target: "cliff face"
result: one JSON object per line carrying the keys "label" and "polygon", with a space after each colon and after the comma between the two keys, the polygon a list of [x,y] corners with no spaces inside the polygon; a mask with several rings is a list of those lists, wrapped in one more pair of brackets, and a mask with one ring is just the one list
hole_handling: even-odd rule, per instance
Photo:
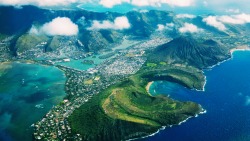
{"label": "cliff face", "polygon": [[226,59],[230,57],[230,55],[227,49],[221,44],[213,40],[208,40],[203,42],[199,42],[194,39],[190,37],[180,37],[175,39],[170,42],[156,48],[152,54],[150,54],[150,61],[159,61],[166,62],[172,64],[184,64],[196,67],[200,69],[206,68]]}

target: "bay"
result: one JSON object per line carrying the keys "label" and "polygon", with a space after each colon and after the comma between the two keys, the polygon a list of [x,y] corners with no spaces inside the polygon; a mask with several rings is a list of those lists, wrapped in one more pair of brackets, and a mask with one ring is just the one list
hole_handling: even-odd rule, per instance
{"label": "bay", "polygon": [[250,139],[250,75],[250,51],[237,51],[233,53],[233,58],[230,60],[225,62],[220,65],[215,67],[210,70],[206,70],[205,74],[207,78],[207,82],[204,92],[199,92],[194,90],[190,90],[174,83],[161,81],[155,82],[150,88],[150,92],[154,95],[160,94],[169,95],[171,98],[182,101],[193,101],[202,105],[208,112],[196,118],[192,118],[179,126],[173,126],[172,128],[168,128],[153,136],[140,140],[145,141],[215,141],[249,141]]}
{"label": "bay", "polygon": [[[18,141],[23,140],[28,141],[32,140],[32,130],[31,125],[36,122],[42,119],[42,118],[53,106],[58,104],[62,101],[64,96],[66,95],[64,91],[64,84],[66,79],[62,71],[54,67],[44,66],[39,65],[35,64],[27,64],[14,62],[7,64],[10,66],[0,78],[0,140],[7,141]],[[6,65],[5,63],[0,65]]]}

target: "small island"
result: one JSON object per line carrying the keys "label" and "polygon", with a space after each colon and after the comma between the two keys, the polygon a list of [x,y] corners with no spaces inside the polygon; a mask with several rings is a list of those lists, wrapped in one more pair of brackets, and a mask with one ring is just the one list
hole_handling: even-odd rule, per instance
{"label": "small island", "polygon": [[92,65],[94,64],[94,61],[92,60],[83,60],[82,64],[83,62],[83,64]]}

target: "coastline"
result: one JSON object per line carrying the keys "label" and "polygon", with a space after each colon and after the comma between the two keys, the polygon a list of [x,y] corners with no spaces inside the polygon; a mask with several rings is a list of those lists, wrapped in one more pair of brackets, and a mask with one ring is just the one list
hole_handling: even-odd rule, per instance
{"label": "coastline", "polygon": [[149,95],[152,96],[149,91],[150,90],[150,86],[155,82],[153,81],[149,82],[148,83],[146,86],[146,90]]}
{"label": "coastline", "polygon": [[239,46],[230,50],[231,56],[232,56],[235,51],[250,51],[250,47],[246,46],[248,45],[242,45],[244,46]]}
{"label": "coastline", "polygon": [[[233,59],[233,53],[237,51],[250,51],[250,48],[249,47],[245,45],[246,46],[241,46],[234,48],[230,50],[229,51],[231,55],[230,58],[227,59],[217,63],[217,64],[211,66],[206,69],[202,70],[203,74],[204,74],[204,71],[212,69],[217,66],[218,66],[227,61],[231,61],[229,60]],[[194,89],[197,91],[205,91],[205,87],[207,82],[207,79],[205,75],[204,75],[205,77],[205,82],[203,86],[203,89],[202,90]]]}
{"label": "coastline", "polygon": [[204,74],[204,71],[202,70],[203,75],[204,75],[204,81],[205,80],[203,85],[202,88],[203,89],[195,89],[197,88],[194,89],[190,89],[192,90],[204,92],[205,91],[205,87],[207,82],[207,79],[205,75]]}
{"label": "coastline", "polygon": [[[13,111],[9,109],[4,109],[4,113],[9,113],[8,118],[15,115],[16,119],[10,120],[12,121],[6,123],[2,133],[6,133],[12,139],[24,138],[22,140],[32,140],[33,132],[33,128],[29,127],[32,123],[39,121],[43,118],[45,114],[49,112],[54,105],[58,105],[61,100],[62,102],[65,95],[65,91],[64,86],[66,81],[65,74],[60,70],[56,67],[52,69],[38,64],[33,64],[21,61],[8,61],[10,62],[0,63],[2,65],[8,65],[12,66],[10,70],[7,70],[8,74],[0,79],[7,79],[3,83],[4,88],[2,92],[4,93],[3,98],[7,98],[5,94],[11,93],[15,93],[14,97],[19,97],[22,99],[16,98],[10,101],[4,101],[0,104],[7,105],[11,104],[10,108],[13,108],[18,110],[17,114]],[[32,118],[27,119],[27,111],[33,113]],[[41,91],[42,91],[42,98],[39,93],[37,98],[32,96]],[[19,119],[23,121],[22,124],[18,124]],[[35,106],[40,104],[41,104],[43,108]],[[13,79],[14,81],[10,81]],[[43,84],[46,83],[46,85]]]}
{"label": "coastline", "polygon": [[1,62],[0,65],[0,77],[8,72],[6,71],[12,68],[12,62]]}
{"label": "coastline", "polygon": [[178,126],[188,121],[189,119],[198,117],[198,116],[206,113],[208,112],[204,109],[202,109],[202,111],[194,116],[190,116],[186,118],[186,119],[182,121],[177,124],[170,125],[166,126],[163,126],[154,133],[153,133],[149,135],[136,138],[134,138],[126,140],[127,141],[134,141],[134,140],[147,138],[153,136],[157,134],[161,131],[165,130],[166,128],[170,128],[174,126]]}
{"label": "coastline", "polygon": [[[202,114],[205,114],[207,111],[203,109],[202,111],[194,116],[190,116],[186,118],[186,119],[182,121],[177,124],[170,125],[166,126],[163,126],[156,131],[156,132],[149,135],[137,138],[129,139],[128,140],[128,141],[133,140],[141,139],[153,136],[157,134],[162,130],[166,130],[165,129],[173,126],[180,125],[183,123],[187,122],[188,120],[192,118],[197,117]],[[230,51],[231,55],[230,58],[217,63],[217,64],[210,67],[208,68],[212,69],[212,68],[225,62],[232,59],[233,57],[233,53],[236,51],[250,51],[250,49],[233,49],[231,50]],[[149,95],[151,95],[149,91],[150,90],[150,86],[155,82],[153,80],[152,82],[148,82],[147,86],[146,84],[146,89]],[[205,81],[203,85],[203,89],[201,90],[196,90],[199,91],[205,91],[205,86],[207,82],[207,79],[205,75],[204,74],[205,80]],[[58,68],[58,69],[62,71],[62,70]],[[204,73],[203,69],[202,72]],[[65,74],[64,72],[63,74]]]}
{"label": "coastline", "polygon": [[[199,115],[206,114],[207,112],[207,111],[203,109],[199,114],[197,114],[194,116],[186,117],[188,118],[182,121],[177,124],[166,126],[161,127],[163,128],[158,129],[158,131],[147,136],[140,137],[138,138],[129,139],[126,141],[131,141],[139,139],[141,139],[153,136],[157,134],[162,130],[166,130],[165,129],[170,127],[170,128],[177,125],[177,126],[182,124],[183,123],[187,122],[190,118],[198,117]],[[250,48],[247,46],[242,46],[234,48],[229,51],[231,55],[230,58],[227,59],[217,63],[217,64],[214,65],[209,67],[206,69],[202,70],[203,73],[203,75],[205,70],[209,70],[217,66],[218,66],[223,63],[232,59],[233,59],[233,53],[237,51],[250,51]],[[152,95],[149,92],[150,85],[151,86],[154,82],[154,81],[147,83],[146,89],[149,95]],[[204,74],[205,78],[205,81],[203,85],[203,89],[202,90],[194,89],[197,91],[205,91],[205,87],[207,82],[207,78]]]}
{"label": "coastline", "polygon": [[[139,137],[126,140],[127,141],[132,141],[140,139],[142,139],[153,136],[157,134],[161,131],[166,129],[167,127],[166,126],[162,126],[161,128],[156,131],[156,132],[146,136]],[[172,127],[172,125],[168,126],[171,127]]]}

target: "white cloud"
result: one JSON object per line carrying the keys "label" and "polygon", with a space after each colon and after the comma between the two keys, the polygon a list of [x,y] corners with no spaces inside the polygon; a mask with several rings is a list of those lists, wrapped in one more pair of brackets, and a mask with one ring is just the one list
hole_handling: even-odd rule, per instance
{"label": "white cloud", "polygon": [[229,13],[240,13],[240,10],[238,9],[227,9],[226,12]]}
{"label": "white cloud", "polygon": [[216,28],[222,31],[226,30],[226,28],[224,24],[222,22],[218,21],[216,16],[209,16],[205,18],[203,18],[203,22],[204,22],[208,25]]}
{"label": "white cloud", "polygon": [[147,6],[151,5],[156,6],[157,1],[156,3],[150,3],[150,0],[132,0],[131,4],[133,5],[140,6]]}
{"label": "white cloud", "polygon": [[248,14],[243,13],[241,14],[229,16],[221,16],[218,18],[221,22],[225,23],[234,24],[243,24],[250,23],[250,15]]}
{"label": "white cloud", "polygon": [[208,6],[208,2],[207,1],[203,1],[203,4],[206,8]]}
{"label": "white cloud", "polygon": [[241,14],[231,15],[215,16],[209,16],[205,18],[203,18],[203,22],[204,22],[208,25],[212,26],[222,31],[225,31],[226,30],[226,26],[223,24],[243,24],[250,23],[250,14],[247,14],[243,13]]}
{"label": "white cloud", "polygon": [[91,3],[98,3],[103,6],[109,8],[111,8],[116,5],[120,5],[126,3],[128,3],[137,6],[150,6],[159,7],[163,4],[167,4],[171,6],[184,7],[191,6],[195,4],[195,0],[0,0],[0,5],[12,5],[16,6],[25,5],[33,5],[45,7],[48,6],[68,6],[72,4]]}
{"label": "white cloud", "polygon": [[191,6],[195,4],[195,0],[161,0],[168,4],[172,6],[186,7]]}
{"label": "white cloud", "polygon": [[130,24],[128,19],[126,18],[128,17],[122,16],[123,17],[118,17],[113,21],[115,22],[107,21],[109,20],[101,21],[94,20],[91,27],[87,29],[92,30],[108,29],[110,29],[121,30],[130,28]]}
{"label": "white cloud", "polygon": [[226,9],[241,9],[239,10],[243,11],[247,9],[249,9],[249,0],[236,0],[238,1],[234,0],[206,0],[210,8],[214,10],[217,10],[221,12],[221,10],[225,10],[226,12]]}
{"label": "white cloud", "polygon": [[182,33],[186,33],[189,32],[190,33],[194,33],[202,31],[202,29],[199,29],[196,25],[188,23],[184,23],[184,26],[180,28],[179,27],[179,31]]}
{"label": "white cloud", "polygon": [[99,4],[104,6],[105,7],[110,8],[116,5],[120,5],[126,3],[128,3],[137,6],[151,6],[158,7],[166,4],[175,7],[182,7],[195,6],[191,8],[198,8],[198,10],[202,10],[202,8],[206,8],[207,10],[220,11],[224,9],[226,12],[226,9],[240,9],[240,11],[249,11],[249,0],[237,0],[237,2],[234,1],[236,0],[0,0],[0,5],[11,5],[15,6],[26,5],[32,5],[45,7],[48,6],[68,6],[80,4],[84,5],[85,4]]}
{"label": "white cloud", "polygon": [[218,18],[220,19],[219,20],[224,23],[237,24],[243,24],[244,22],[244,21],[237,19],[234,18],[230,16],[222,16]]}
{"label": "white cloud", "polygon": [[249,23],[250,21],[250,15],[248,14],[243,13],[241,14],[233,16],[238,19],[242,20],[246,23]]}
{"label": "white cloud", "polygon": [[132,5],[141,6],[152,6],[156,7],[155,6],[159,7],[163,4],[167,4],[171,6],[185,7],[194,5],[195,1],[193,0],[132,0],[131,3]]}
{"label": "white cloud", "polygon": [[128,19],[126,18],[128,17],[123,16],[122,17],[118,17],[114,20],[114,24],[117,29],[122,30],[122,29],[126,29],[130,28],[130,24]]}
{"label": "white cloud", "polygon": [[166,25],[160,24],[157,25],[158,29],[157,27],[157,31],[168,30],[172,30],[174,27],[174,23],[170,22],[172,23],[167,23]]}
{"label": "white cloud", "polygon": [[77,35],[79,30],[77,25],[72,22],[69,18],[65,17],[58,17],[49,22],[50,23],[46,23],[40,28],[38,28],[34,26],[33,25],[29,32],[29,33],[34,34],[45,34],[51,36],[59,35],[64,36],[70,36]]}
{"label": "white cloud", "polygon": [[83,2],[85,0],[0,0],[0,4],[3,5],[29,5],[44,6],[65,6],[75,3]]}
{"label": "white cloud", "polygon": [[128,3],[130,3],[130,0],[100,0],[99,3],[100,4],[108,8],[111,8],[116,5],[120,5],[125,2]]}
{"label": "white cloud", "polygon": [[192,19],[196,17],[195,15],[189,14],[179,14],[175,16],[177,17],[175,18],[187,18]]}
{"label": "white cloud", "polygon": [[167,4],[171,6],[185,7],[194,5],[195,1],[196,0],[100,0],[99,3],[100,4],[104,6],[104,7],[111,8],[116,5],[120,5],[124,3],[128,3],[136,6],[146,6],[161,7],[162,4]]}
{"label": "white cloud", "polygon": [[29,32],[31,34],[36,34],[36,35],[40,34],[40,32],[38,28],[34,26],[32,26]]}

